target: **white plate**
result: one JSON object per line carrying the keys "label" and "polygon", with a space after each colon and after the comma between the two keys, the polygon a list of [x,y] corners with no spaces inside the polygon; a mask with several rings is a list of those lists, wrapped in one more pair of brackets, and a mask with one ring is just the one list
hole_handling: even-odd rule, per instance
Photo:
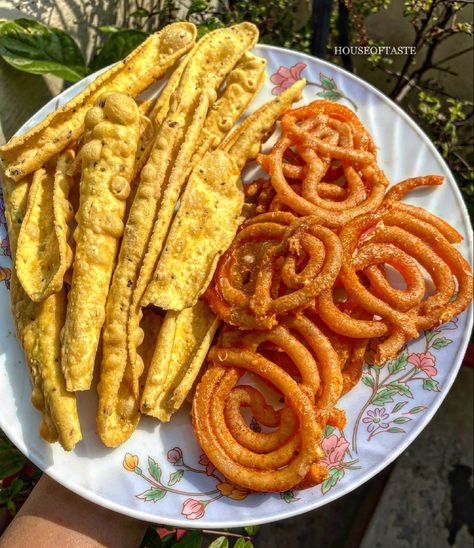
{"label": "white plate", "polygon": [[[330,479],[320,486],[308,490],[281,494],[242,494],[231,490],[222,477],[208,466],[195,440],[187,408],[183,410],[166,426],[145,417],[130,440],[113,451],[102,446],[97,435],[95,422],[96,396],[94,391],[79,396],[79,409],[84,439],[72,453],[66,453],[57,445],[46,445],[38,436],[39,415],[30,404],[31,389],[22,352],[14,335],[7,284],[0,282],[0,311],[2,320],[0,334],[0,427],[28,458],[53,478],[71,490],[98,504],[143,520],[165,524],[189,527],[223,528],[274,521],[315,509],[355,489],[389,464],[409,445],[427,424],[445,397],[456,376],[466,349],[472,324],[472,310],[410,344],[404,359],[365,373],[362,382],[340,401],[340,406],[347,411],[348,424],[344,432],[327,432],[323,444],[330,470]],[[467,212],[452,174],[430,141],[405,113],[377,90],[356,77],[334,66],[306,55],[268,46],[257,46],[254,52],[268,59],[267,72],[269,77],[251,110],[268,100],[293,78],[304,77],[312,84],[305,88],[303,102],[308,103],[321,94],[357,109],[357,113],[372,135],[379,150],[379,161],[391,183],[416,175],[441,174],[446,177],[446,184],[435,190],[416,191],[409,199],[412,204],[421,205],[450,222],[465,238],[459,249],[472,264],[472,233]],[[67,101],[94,79],[93,75],[76,84],[51,101],[23,126],[18,134],[38,123],[48,113]],[[10,260],[5,254],[6,230],[4,216],[0,216],[0,279],[7,277]]]}

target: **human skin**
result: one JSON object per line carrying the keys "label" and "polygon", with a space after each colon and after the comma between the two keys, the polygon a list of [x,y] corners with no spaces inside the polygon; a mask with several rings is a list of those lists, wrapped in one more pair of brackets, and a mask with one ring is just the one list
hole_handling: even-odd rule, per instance
{"label": "human skin", "polygon": [[13,548],[31,546],[42,548],[54,546],[72,548],[91,548],[106,547],[135,548],[140,545],[147,526],[144,522],[127,517],[98,506],[69,491],[44,474],[15,518],[0,538],[0,548]]}

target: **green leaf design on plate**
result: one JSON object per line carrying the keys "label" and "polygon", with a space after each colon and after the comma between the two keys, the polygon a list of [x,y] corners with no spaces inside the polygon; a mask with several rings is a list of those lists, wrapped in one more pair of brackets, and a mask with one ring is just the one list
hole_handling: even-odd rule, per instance
{"label": "green leaf design on plate", "polygon": [[333,426],[328,425],[325,427],[324,436],[326,437],[330,436],[335,430],[335,427]]}
{"label": "green leaf design on plate", "polygon": [[322,73],[320,73],[320,81],[322,85],[325,90],[336,90],[337,86],[334,80],[334,79],[331,78],[327,76]]}
{"label": "green leaf design on plate", "polygon": [[432,343],[432,347],[438,350],[451,344],[452,340],[448,338],[444,337],[439,337]]}
{"label": "green leaf design on plate", "polygon": [[98,53],[94,58],[90,64],[90,68],[93,72],[116,62],[124,58],[147,38],[149,34],[143,31],[136,29],[118,29],[117,31],[108,34],[108,38]]}
{"label": "green leaf design on plate", "polygon": [[413,398],[413,394],[406,383],[397,381],[394,381],[387,385],[387,388],[391,390],[395,390],[401,395],[403,395],[410,398]]}
{"label": "green leaf design on plate", "polygon": [[286,502],[287,503],[291,503],[301,499],[295,496],[294,492],[291,490],[283,492],[280,493],[280,498]]}
{"label": "green leaf design on plate", "polygon": [[321,485],[321,490],[324,495],[344,477],[344,469],[340,469],[334,467],[329,469],[329,476]]}
{"label": "green leaf design on plate", "polygon": [[21,18],[11,21],[0,21],[0,56],[9,64],[15,68],[33,74],[40,74],[51,73],[70,82],[76,82],[86,76],[88,72],[83,56],[76,42],[66,33],[59,29],[49,27],[33,20]]}
{"label": "green leaf design on plate", "polygon": [[412,419],[408,417],[398,417],[392,422],[399,424],[405,423],[410,421],[414,419]]}
{"label": "green leaf design on plate", "polygon": [[149,502],[156,502],[162,499],[166,494],[166,490],[158,488],[153,488],[144,492],[136,497],[140,499]]}
{"label": "green leaf design on plate", "polygon": [[329,90],[325,90],[317,93],[317,96],[336,102],[343,98],[343,96],[339,91]]}
{"label": "green leaf design on plate", "polygon": [[423,389],[429,391],[433,391],[438,392],[440,391],[439,386],[439,382],[435,380],[430,378],[427,378],[423,380]]}
{"label": "green leaf design on plate", "polygon": [[398,402],[394,407],[392,411],[392,413],[395,413],[401,410],[408,402],[409,401],[405,401],[403,402]]}
{"label": "green leaf design on plate", "polygon": [[397,427],[392,427],[388,429],[387,432],[392,433],[405,433],[405,430],[402,429]]}
{"label": "green leaf design on plate", "polygon": [[148,457],[148,467],[149,471],[153,478],[160,482],[162,472],[160,467],[152,457]]}
{"label": "green leaf design on plate", "polygon": [[364,374],[361,379],[364,384],[369,387],[373,387],[374,385],[374,380],[372,376],[368,374]]}
{"label": "green leaf design on plate", "polygon": [[388,368],[389,372],[392,374],[398,373],[398,372],[403,370],[406,369],[408,356],[408,352],[406,350],[401,353],[393,360],[389,363]]}
{"label": "green leaf design on plate", "polygon": [[374,398],[373,398],[371,402],[373,405],[382,406],[386,404],[387,403],[393,402],[393,396],[398,393],[399,393],[398,389],[387,389],[385,388],[376,394]]}
{"label": "green leaf design on plate", "polygon": [[171,474],[168,483],[168,485],[171,486],[179,482],[182,478],[184,474],[184,470],[177,470],[177,471]]}
{"label": "green leaf design on plate", "polygon": [[415,414],[419,413],[423,411],[428,407],[420,405],[422,406],[417,406],[413,408],[408,413]]}

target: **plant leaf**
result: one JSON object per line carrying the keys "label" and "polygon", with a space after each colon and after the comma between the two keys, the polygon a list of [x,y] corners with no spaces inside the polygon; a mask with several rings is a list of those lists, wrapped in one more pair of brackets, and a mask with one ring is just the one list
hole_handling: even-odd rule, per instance
{"label": "plant leaf", "polygon": [[409,413],[414,414],[420,413],[426,409],[426,406],[417,406],[413,408],[409,411]]}
{"label": "plant leaf", "polygon": [[209,8],[209,4],[208,0],[193,0],[188,10],[187,15],[188,16],[195,13],[201,13],[205,11]]}
{"label": "plant leaf", "polygon": [[440,391],[439,386],[439,382],[435,380],[430,378],[427,378],[423,380],[423,389],[425,390],[438,392]]}
{"label": "plant leaf", "polygon": [[317,93],[317,96],[333,101],[339,101],[343,96],[339,91],[329,90],[325,90]]}
{"label": "plant leaf", "polygon": [[19,70],[34,74],[44,74],[49,73],[71,82],[75,82],[83,78],[88,72],[81,52],[75,41],[66,33],[62,30],[50,27],[36,21],[21,18],[11,21],[5,21],[0,23],[0,56],[9,64]]}
{"label": "plant leaf", "polygon": [[396,427],[392,427],[387,430],[387,432],[392,433],[405,433],[405,430]]}
{"label": "plant leaf", "polygon": [[408,354],[409,353],[405,350],[389,363],[388,368],[389,372],[392,374],[396,373],[405,369],[407,365]]}
{"label": "plant leaf", "polygon": [[162,472],[160,467],[152,457],[148,457],[148,467],[149,471],[153,478],[160,482]]}
{"label": "plant leaf", "polygon": [[253,548],[253,543],[249,540],[247,540],[243,538],[239,538],[234,545],[234,547],[232,548]]}
{"label": "plant leaf", "polygon": [[193,531],[183,536],[181,540],[172,545],[172,548],[200,548],[203,540],[203,536],[201,531]]}
{"label": "plant leaf", "polygon": [[182,478],[184,474],[184,470],[181,470],[181,469],[171,474],[168,483],[168,485],[171,486],[179,482]]}
{"label": "plant leaf", "polygon": [[150,15],[150,13],[147,9],[143,8],[138,8],[130,14],[130,17],[146,17]]}
{"label": "plant leaf", "polygon": [[392,390],[392,389],[397,391],[400,395],[403,395],[410,398],[413,398],[413,395],[407,384],[402,382],[396,381],[394,381],[387,385],[388,389]]}
{"label": "plant leaf", "polygon": [[[221,536],[216,539],[208,545],[208,548],[228,548],[229,544],[227,537],[223,536]],[[245,540],[240,538],[239,538],[238,540]]]}
{"label": "plant leaf", "polygon": [[116,62],[124,58],[134,49],[146,39],[149,34],[143,31],[136,29],[117,29],[117,31],[109,34],[107,40],[89,65],[92,72],[98,70]]}
{"label": "plant leaf", "polygon": [[26,465],[26,459],[22,453],[7,439],[2,436],[0,438],[0,481],[13,475],[20,471]]}
{"label": "plant leaf", "polygon": [[452,340],[448,338],[444,337],[439,337],[432,343],[432,347],[436,349],[440,349],[449,345],[452,343]]}
{"label": "plant leaf", "polygon": [[152,501],[153,502],[158,502],[156,501],[163,499],[166,494],[166,490],[158,488],[152,488],[136,496],[140,499],[148,502]]}
{"label": "plant leaf", "polygon": [[248,527],[244,527],[244,529],[247,534],[247,535],[252,536],[256,535],[258,531],[260,528],[260,526],[246,526]]}

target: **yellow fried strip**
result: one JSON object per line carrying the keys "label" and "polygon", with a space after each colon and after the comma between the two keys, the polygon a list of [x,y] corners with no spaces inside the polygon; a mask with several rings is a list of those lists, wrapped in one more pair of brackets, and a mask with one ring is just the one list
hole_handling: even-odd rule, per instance
{"label": "yellow fried strip", "polygon": [[[13,269],[11,280],[11,292],[12,310],[19,339],[23,347],[28,368],[33,386],[32,403],[41,412],[40,435],[50,443],[59,440],[64,449],[71,450],[82,437],[77,412],[75,395],[67,392],[60,364],[60,332],[64,323],[66,304],[66,294],[64,289],[39,303],[32,302],[25,293]],[[26,178],[20,183],[16,183],[4,176],[3,185],[6,217],[12,256],[16,257],[19,230],[26,211],[28,194],[31,181],[30,177]]]}
{"label": "yellow fried strip", "polygon": [[133,180],[138,176],[141,170],[147,161],[152,148],[155,136],[155,125],[149,117],[141,116],[140,121],[140,127],[139,140],[137,150],[135,157],[135,161],[132,179]]}
{"label": "yellow fried strip", "polygon": [[139,135],[139,113],[134,99],[120,93],[111,93],[98,98],[96,105],[86,114],[84,142],[81,152],[82,160],[82,174],[80,186],[80,207],[76,216],[78,224],[74,236],[76,243],[72,284],[68,298],[68,307],[62,342],[62,365],[68,390],[86,390],[90,388],[100,333],[105,316],[105,304],[123,230],[127,198],[130,192],[130,185]]}
{"label": "yellow fried strip", "polygon": [[171,311],[167,312],[162,326],[148,374],[141,402],[141,412],[153,416],[165,422],[169,421],[172,414],[180,408],[193,384],[206,355],[218,326],[219,322],[204,302],[199,301],[194,307],[178,312]]}
{"label": "yellow fried strip", "polygon": [[266,140],[274,125],[284,112],[290,108],[292,104],[300,99],[303,89],[306,84],[306,80],[299,80],[273,100],[266,103],[251,115],[223,141],[219,148],[228,152],[241,170],[248,161],[255,158],[260,151],[262,142]]}
{"label": "yellow fried strip", "polygon": [[143,306],[153,304],[166,310],[181,310],[193,306],[199,297],[205,290],[214,271],[218,258],[229,246],[237,230],[244,198],[242,185],[240,181],[240,172],[230,156],[222,150],[209,152],[193,171],[181,200],[180,208],[174,219],[152,280],[148,286],[142,301]]}
{"label": "yellow fried strip", "polygon": [[85,113],[91,108],[99,95],[109,91],[117,91],[136,96],[164,74],[173,64],[193,46],[196,33],[194,24],[182,22],[169,25],[159,32],[149,37],[122,61],[108,70],[62,107],[49,115],[39,124],[23,135],[12,139],[0,149],[0,159],[6,175],[17,181],[40,167],[49,159],[64,149],[82,134]]}
{"label": "yellow fried strip", "polygon": [[169,110],[171,97],[177,87],[185,67],[190,55],[192,55],[192,50],[188,55],[173,72],[160,94],[149,116],[150,119],[154,121],[159,127],[163,122]]}
{"label": "yellow fried strip", "polygon": [[266,60],[246,52],[234,69],[227,78],[226,87],[222,95],[214,104],[207,118],[195,153],[193,157],[192,165],[195,166],[204,156],[207,151],[215,149],[221,142],[237,121],[260,90],[264,83],[266,77],[265,72]]}
{"label": "yellow fried strip", "polygon": [[29,191],[27,209],[20,231],[18,239],[18,248],[15,265],[18,278],[23,288],[31,300],[39,302],[62,288],[64,274],[71,265],[72,259],[72,251],[68,245],[69,231],[68,223],[72,217],[72,207],[68,199],[72,178],[65,174],[74,158],[74,152],[70,150],[60,155],[57,166],[50,165],[35,172]]}

